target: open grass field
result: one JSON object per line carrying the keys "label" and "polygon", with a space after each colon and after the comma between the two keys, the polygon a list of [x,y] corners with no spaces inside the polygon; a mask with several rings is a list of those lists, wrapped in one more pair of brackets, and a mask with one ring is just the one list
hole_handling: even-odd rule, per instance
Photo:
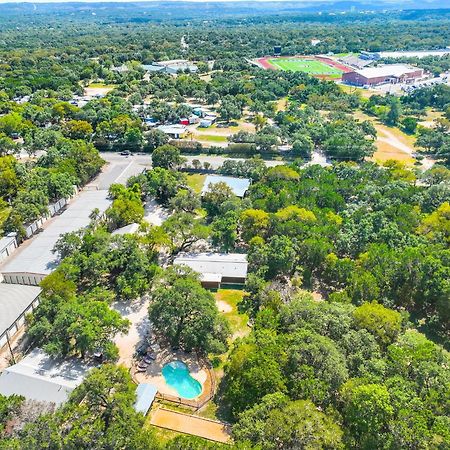
{"label": "open grass field", "polygon": [[344,85],[345,84],[340,84],[339,86],[341,90],[349,94],[353,94],[355,93],[359,95],[363,98],[369,98],[373,95],[380,95],[380,92],[372,89],[365,89],[354,86]]}
{"label": "open grass field", "polygon": [[238,304],[243,298],[244,294],[244,290],[226,289],[219,289],[215,294],[216,303],[220,312],[226,317],[231,326],[232,338],[242,337],[249,333],[250,329],[246,326],[249,319],[248,314],[239,313],[238,308]]}
{"label": "open grass field", "polygon": [[373,155],[373,160],[381,163],[391,159],[403,162],[408,164],[412,164],[416,161],[413,156],[414,150],[415,137],[406,134],[396,127],[389,127],[381,123],[375,118],[360,111],[354,112],[354,117],[360,120],[371,120],[377,131],[377,139],[375,143],[378,150]]}
{"label": "open grass field", "polygon": [[340,78],[343,72],[339,69],[317,60],[291,57],[292,58],[279,58],[269,59],[268,62],[275,67],[281,70],[299,72],[304,72],[312,75],[325,76],[333,78]]}
{"label": "open grass field", "polygon": [[199,193],[202,191],[206,177],[206,175],[198,174],[191,174],[187,176],[187,183],[188,185],[194,192]]}
{"label": "open grass field", "polygon": [[99,82],[95,83],[92,83],[87,86],[90,88],[100,88],[109,89],[113,89],[117,86],[113,84],[107,84]]}
{"label": "open grass field", "polygon": [[218,135],[212,134],[201,134],[199,133],[194,135],[195,140],[202,142],[223,143],[228,142],[227,136]]}

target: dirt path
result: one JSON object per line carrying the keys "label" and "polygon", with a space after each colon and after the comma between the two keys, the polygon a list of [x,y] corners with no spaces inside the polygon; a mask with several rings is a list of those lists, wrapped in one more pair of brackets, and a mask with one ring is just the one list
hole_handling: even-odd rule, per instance
{"label": "dirt path", "polygon": [[227,425],[223,423],[214,421],[200,417],[181,413],[163,408],[160,408],[151,413],[150,423],[155,426],[183,433],[197,436],[217,442],[226,443],[230,441],[230,436]]}
{"label": "dirt path", "polygon": [[[384,162],[391,159],[401,161],[410,164],[414,163],[415,160],[413,156],[415,152],[414,145],[414,137],[406,135],[400,129],[390,129],[386,126],[382,124],[373,117],[370,116],[361,111],[357,111],[354,115],[358,120],[368,120],[372,122],[377,132],[377,138],[376,142],[377,150],[373,155],[373,159],[380,162]],[[424,162],[424,167],[429,164]]]}
{"label": "dirt path", "polygon": [[378,130],[379,134],[378,141],[384,142],[411,156],[412,156],[414,151],[412,147],[409,146],[403,142],[391,132],[384,128],[380,127]]}

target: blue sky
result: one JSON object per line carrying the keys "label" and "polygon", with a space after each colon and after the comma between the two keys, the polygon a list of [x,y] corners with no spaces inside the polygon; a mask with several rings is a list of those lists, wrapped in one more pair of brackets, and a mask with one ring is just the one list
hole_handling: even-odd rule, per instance
{"label": "blue sky", "polygon": [[[200,3],[205,2],[238,2],[247,1],[270,2],[281,2],[285,1],[303,3],[334,3],[340,0],[0,0],[0,3],[54,3],[77,2],[89,3],[110,2],[125,2],[132,3],[144,1],[146,2],[150,1],[168,1],[172,2],[183,1],[196,2]],[[403,7],[413,0],[360,0],[361,2],[369,4],[372,2],[381,3],[401,4]],[[428,4],[432,7],[440,6],[441,7],[448,7],[449,0],[423,0],[423,5]]]}
{"label": "blue sky", "polygon": [[[0,3],[54,3],[77,2],[91,3],[108,2],[124,2],[133,3],[143,1],[147,2],[150,1],[167,1],[174,2],[178,1],[199,2],[236,2],[247,1],[270,2],[281,2],[285,1],[303,3],[309,3],[318,2],[323,3],[334,2],[338,0],[0,0]],[[395,3],[395,0],[384,0],[384,3],[389,3],[387,2]],[[427,2],[433,2],[438,0],[430,0]],[[365,1],[370,2],[370,0]]]}

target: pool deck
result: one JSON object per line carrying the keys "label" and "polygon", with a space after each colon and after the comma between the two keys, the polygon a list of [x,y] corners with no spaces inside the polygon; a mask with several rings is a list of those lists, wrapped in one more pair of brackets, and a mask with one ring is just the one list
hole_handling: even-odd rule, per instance
{"label": "pool deck", "polygon": [[224,443],[228,443],[231,439],[228,425],[224,423],[196,416],[190,415],[167,409],[161,407],[151,412],[150,423],[155,426],[183,433],[197,436],[214,441]]}
{"label": "pool deck", "polygon": [[[145,372],[136,372],[135,367],[131,371],[134,380],[138,383],[150,383],[157,387],[159,396],[169,400],[186,403],[202,403],[205,399],[210,397],[212,388],[212,383],[211,376],[208,370],[197,358],[195,354],[189,354],[179,351],[172,351],[168,349],[160,349],[156,351],[157,357],[155,361],[150,365]],[[201,384],[202,388],[201,394],[197,397],[190,400],[186,399],[182,399],[177,391],[166,383],[164,376],[162,374],[162,368],[167,364],[175,360],[183,361],[188,367],[191,376]]]}

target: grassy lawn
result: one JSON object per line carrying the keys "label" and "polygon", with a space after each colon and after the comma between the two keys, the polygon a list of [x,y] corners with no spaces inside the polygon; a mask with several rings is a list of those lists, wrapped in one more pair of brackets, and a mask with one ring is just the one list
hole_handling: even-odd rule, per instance
{"label": "grassy lawn", "polygon": [[398,128],[388,126],[382,123],[375,117],[370,116],[361,111],[356,111],[353,116],[360,120],[371,120],[377,131],[377,139],[376,144],[377,150],[373,156],[373,160],[382,163],[387,160],[391,159],[401,161],[412,165],[416,160],[405,150],[410,149],[414,150],[414,145],[416,138],[415,136],[408,135]]}
{"label": "grassy lawn", "polygon": [[275,59],[270,59],[268,62],[274,66],[284,71],[303,72],[313,75],[325,75],[337,77],[340,77],[343,72],[335,67],[330,66],[320,61],[307,59],[297,58],[279,58]]}
{"label": "grassy lawn", "polygon": [[92,83],[86,87],[91,88],[104,88],[113,89],[117,86],[113,84],[97,83]]}
{"label": "grassy lawn", "polygon": [[344,57],[353,55],[357,55],[357,53],[351,52],[346,52],[344,53],[335,53],[334,56],[337,57]]}
{"label": "grassy lawn", "polygon": [[174,431],[162,428],[160,428],[150,424],[148,419],[145,426],[149,428],[153,431],[153,432],[156,438],[159,443],[167,443],[172,440],[178,436],[183,435],[183,433],[181,433]]}
{"label": "grassy lawn", "polygon": [[372,158],[375,162],[382,163],[388,160],[395,160],[403,162],[407,164],[414,164],[415,159],[406,153],[400,150],[394,146],[386,142],[381,141],[377,141],[376,144],[377,150],[374,154]]}
{"label": "grassy lawn", "polygon": [[426,111],[426,115],[419,120],[419,124],[428,128],[432,128],[434,125],[434,120],[438,119],[443,117],[443,113],[439,111],[436,111],[431,108],[427,108]]}
{"label": "grassy lawn", "polygon": [[276,104],[276,110],[277,112],[284,111],[286,110],[288,103],[288,98],[286,97],[279,99]]}
{"label": "grassy lawn", "polygon": [[349,94],[357,93],[358,94],[363,98],[369,98],[373,95],[376,94],[381,95],[383,95],[378,92],[374,90],[360,88],[358,87],[341,84],[339,86],[342,91]]}
{"label": "grassy lawn", "polygon": [[226,142],[228,141],[227,136],[219,135],[198,134],[197,134],[195,134],[193,138],[199,141],[214,142]]}
{"label": "grassy lawn", "polygon": [[195,414],[197,414],[202,417],[214,420],[220,420],[220,417],[218,417],[218,405],[212,400],[211,400],[201,409]]}
{"label": "grassy lawn", "polygon": [[239,131],[241,128],[242,127],[238,124],[237,126],[229,126],[226,128],[218,128],[217,126],[217,122],[210,127],[208,128],[210,129],[217,130],[221,132],[225,132],[230,131],[234,133],[235,132]]}
{"label": "grassy lawn", "polygon": [[214,295],[219,309],[229,322],[230,324],[232,335],[232,339],[243,336],[249,333],[250,330],[247,326],[248,318],[247,314],[242,314],[238,312],[237,304],[241,301],[244,295],[244,290],[226,289],[219,289]]}
{"label": "grassy lawn", "polygon": [[187,176],[187,183],[188,185],[194,192],[199,193],[201,192],[206,178],[206,175],[198,174],[191,174]]}

